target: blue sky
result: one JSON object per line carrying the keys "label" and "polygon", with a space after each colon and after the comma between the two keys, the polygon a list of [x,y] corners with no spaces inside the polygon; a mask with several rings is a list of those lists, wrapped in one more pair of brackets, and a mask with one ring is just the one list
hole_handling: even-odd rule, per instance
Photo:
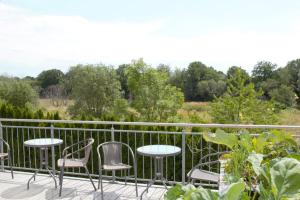
{"label": "blue sky", "polygon": [[30,75],[34,76],[43,70],[51,68],[58,68],[66,72],[71,65],[79,63],[100,63],[117,65],[123,63],[128,63],[133,59],[143,57],[146,62],[154,66],[160,63],[168,64],[173,68],[186,68],[189,62],[197,60],[224,72],[231,66],[238,65],[250,71],[258,60],[266,60],[276,63],[280,66],[284,66],[289,60],[299,58],[300,46],[300,1],[292,0],[254,0],[250,1],[236,0],[213,0],[209,1],[191,0],[182,1],[176,0],[153,1],[133,0],[122,1],[78,0],[0,0],[0,74],[16,75],[21,76]]}

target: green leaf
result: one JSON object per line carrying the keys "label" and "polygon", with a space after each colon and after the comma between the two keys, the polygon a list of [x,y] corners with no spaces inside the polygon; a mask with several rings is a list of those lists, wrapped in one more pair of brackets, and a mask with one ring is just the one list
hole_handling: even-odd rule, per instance
{"label": "green leaf", "polygon": [[289,154],[287,157],[296,159],[296,160],[300,161],[300,154],[292,153],[293,154]]}
{"label": "green leaf", "polygon": [[299,182],[300,178],[300,162],[294,159],[290,158],[283,158],[278,162],[273,165],[270,170],[271,177],[272,183],[272,190],[276,199],[280,199],[285,198],[292,197],[300,193],[300,186]]}
{"label": "green leaf", "polygon": [[166,200],[175,200],[181,197],[185,192],[182,188],[182,186],[178,184],[178,185],[175,186],[171,188],[165,193],[164,198]]}
{"label": "green leaf", "polygon": [[204,139],[208,142],[216,143],[217,144],[221,144],[225,145],[231,149],[234,148],[232,147],[238,143],[238,137],[236,135],[224,132],[224,131],[219,129],[215,132],[217,133],[204,133],[203,135]]}
{"label": "green leaf", "polygon": [[220,200],[241,200],[242,195],[245,189],[245,184],[241,179],[241,181],[236,183],[232,183],[228,188],[228,189],[223,192],[222,193],[220,196]]}
{"label": "green leaf", "polygon": [[249,161],[252,165],[252,167],[255,172],[259,177],[260,173],[260,167],[261,163],[263,160],[263,154],[258,154],[252,153],[251,155],[250,153],[247,159],[247,161]]}

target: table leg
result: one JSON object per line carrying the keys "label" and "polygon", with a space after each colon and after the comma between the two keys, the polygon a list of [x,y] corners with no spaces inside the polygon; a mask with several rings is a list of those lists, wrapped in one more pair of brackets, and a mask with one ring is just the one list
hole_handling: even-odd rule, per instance
{"label": "table leg", "polygon": [[148,182],[150,183],[148,183],[146,188],[142,193],[140,197],[141,200],[142,200],[142,198],[145,192],[149,193],[148,192],[148,190],[156,181],[158,179],[162,180],[162,182],[165,188],[168,190],[167,184],[166,186],[167,181],[163,176],[163,157],[155,157],[154,166],[155,170],[155,174],[153,179]]}
{"label": "table leg", "polygon": [[55,184],[55,188],[57,188],[57,183],[56,179],[54,175],[51,171],[48,166],[48,148],[40,148],[40,168],[37,170],[35,172],[32,177],[28,180],[27,187],[27,189],[29,189],[29,185],[31,180],[34,179],[35,182],[35,178],[38,172],[42,170],[44,168],[48,171],[49,175],[53,178]]}

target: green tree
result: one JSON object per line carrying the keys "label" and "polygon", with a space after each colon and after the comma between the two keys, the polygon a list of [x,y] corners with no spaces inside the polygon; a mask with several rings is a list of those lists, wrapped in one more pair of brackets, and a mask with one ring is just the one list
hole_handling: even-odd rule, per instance
{"label": "green tree", "polygon": [[167,121],[171,117],[176,115],[178,109],[182,106],[184,98],[182,92],[177,88],[168,84],[168,77],[166,73],[159,72],[158,70],[153,68],[149,66],[141,59],[133,61],[131,65],[127,70],[128,80],[128,86],[130,91],[132,95],[132,100],[131,105],[140,113],[143,120],[152,121]]}
{"label": "green tree", "polygon": [[290,61],[285,68],[286,71],[287,69],[287,77],[289,85],[292,87],[298,98],[297,99],[299,104],[300,96],[300,59],[295,59],[297,60]]}
{"label": "green tree", "polygon": [[129,93],[128,85],[127,80],[128,78],[126,74],[126,69],[131,65],[127,64],[123,64],[121,65],[117,68],[116,72],[118,76],[118,80],[120,81],[122,94],[126,99],[129,99],[130,94]]}
{"label": "green tree", "polygon": [[37,102],[37,94],[35,90],[30,86],[30,84],[25,81],[15,79],[6,77],[2,77],[1,79],[0,77],[0,99],[2,99],[16,107],[24,107],[27,105],[25,104],[30,104],[35,105]]}
{"label": "green tree", "polygon": [[221,96],[226,90],[226,85],[225,81],[219,80],[220,81],[216,81],[212,79],[208,80],[200,81],[198,84],[198,89],[197,93],[201,96],[201,100],[206,101],[210,101],[217,97]]}
{"label": "green tree", "polygon": [[199,95],[198,90],[198,83],[201,81],[210,80],[212,79],[216,81],[224,79],[224,77],[223,73],[216,71],[215,69],[211,67],[207,67],[207,66],[200,62],[194,62],[190,63],[188,68],[185,74],[186,75],[185,80],[185,89],[184,87],[185,96],[186,100],[191,101],[197,101],[205,99],[205,97]]}
{"label": "green tree", "polygon": [[280,87],[272,90],[270,93],[270,95],[273,99],[275,101],[279,103],[280,107],[286,108],[287,107],[291,107],[295,105],[296,103],[296,97],[297,97],[292,88],[288,86],[284,85],[280,85]]}
{"label": "green tree", "polygon": [[64,76],[64,73],[61,71],[57,69],[52,69],[50,70],[46,70],[42,72],[37,76],[37,80],[39,83],[42,89],[46,89],[48,87],[52,85],[56,85],[60,83],[60,80],[61,82]]}
{"label": "green tree", "polygon": [[113,111],[115,105],[121,97],[120,86],[115,70],[111,67],[106,66],[99,64],[101,65],[79,65],[72,67],[68,73],[68,85],[72,85],[71,96],[74,101],[74,105],[69,108],[71,114],[76,116],[77,115],[82,115],[89,116],[100,117],[104,115],[110,115]]}
{"label": "green tree", "polygon": [[222,96],[216,99],[211,105],[212,109],[211,114],[213,117],[215,122],[220,123],[240,123],[263,124],[271,124],[276,122],[276,119],[274,105],[271,101],[265,101],[261,100],[262,92],[256,92],[255,88],[253,83],[247,84],[245,77],[239,69],[236,72],[235,76],[233,76],[228,80],[228,84],[226,93]]}
{"label": "green tree", "polygon": [[237,76],[237,73],[239,73],[241,77],[245,80],[245,84],[249,83],[250,81],[250,77],[246,70],[245,70],[240,67],[236,66],[233,66],[229,68],[226,75],[227,79],[228,80],[232,79],[232,78]]}
{"label": "green tree", "polygon": [[183,92],[184,90],[186,79],[186,72],[183,68],[183,70],[179,69],[175,69],[175,70],[171,72],[170,77],[170,84],[176,87],[181,89]]}
{"label": "green tree", "polygon": [[252,73],[252,79],[255,84],[260,83],[269,79],[272,79],[274,74],[275,68],[276,70],[277,65],[267,61],[260,61],[255,65],[253,70]]}

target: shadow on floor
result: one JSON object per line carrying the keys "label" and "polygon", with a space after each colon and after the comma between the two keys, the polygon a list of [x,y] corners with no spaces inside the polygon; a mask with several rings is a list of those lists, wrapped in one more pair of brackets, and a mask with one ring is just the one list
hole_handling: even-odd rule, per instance
{"label": "shadow on floor", "polygon": [[[77,190],[74,188],[63,188],[61,198],[66,199],[71,199],[76,198],[74,197],[78,196],[78,194]],[[60,199],[59,194],[59,189],[54,189],[54,188],[52,189],[48,189],[45,194],[45,199],[47,200]]]}
{"label": "shadow on floor", "polygon": [[12,187],[3,191],[0,196],[5,199],[24,199],[36,196],[37,195],[44,191],[45,189],[43,186],[35,184],[31,184],[30,188],[28,191],[26,185],[22,185],[14,187]]}

